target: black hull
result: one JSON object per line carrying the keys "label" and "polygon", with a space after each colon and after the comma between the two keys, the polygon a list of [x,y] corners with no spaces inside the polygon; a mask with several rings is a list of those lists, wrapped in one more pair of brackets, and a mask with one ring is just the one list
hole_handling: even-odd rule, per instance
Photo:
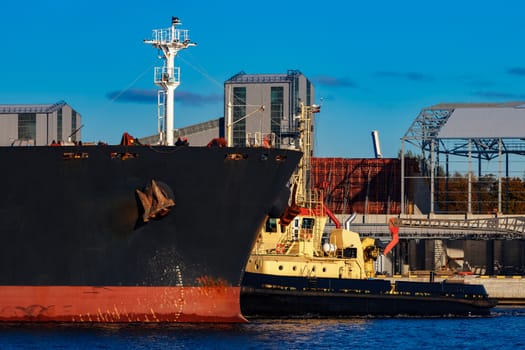
{"label": "black hull", "polygon": [[[0,200],[0,285],[41,286],[189,286],[217,285],[239,286],[242,273],[258,228],[285,186],[300,158],[300,153],[282,150],[181,147],[111,146],[85,146],[81,147],[0,147],[1,180]],[[153,180],[158,181],[176,204],[165,217],[143,222],[141,205],[135,190],[147,187]],[[237,154],[241,159],[228,159],[229,154]]]}
{"label": "black hull", "polygon": [[[117,322],[244,322],[239,303],[241,277],[258,229],[267,214],[281,206],[280,199],[290,193],[286,186],[301,157],[301,152],[258,148],[155,147],[144,146],[80,146],[76,147],[0,147],[0,185],[0,321]],[[156,202],[171,203],[167,206],[158,206]]]}
{"label": "black hull", "polygon": [[[405,292],[390,294],[390,282],[385,280],[345,280],[324,278],[312,279],[288,277],[270,276],[246,273],[241,290],[241,311],[247,317],[342,317],[365,316],[466,316],[477,315],[484,316],[489,315],[496,302],[485,295],[440,295],[434,291],[441,283],[428,283],[406,282],[399,288]],[[472,285],[472,291],[478,293],[480,290],[478,285]],[[449,287],[456,290],[459,284],[448,283]],[[464,288],[470,289],[469,285],[460,285]]]}

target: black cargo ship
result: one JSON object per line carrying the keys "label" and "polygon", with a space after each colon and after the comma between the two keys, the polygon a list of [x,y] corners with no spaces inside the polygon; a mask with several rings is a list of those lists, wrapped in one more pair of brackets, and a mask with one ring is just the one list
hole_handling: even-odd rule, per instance
{"label": "black cargo ship", "polygon": [[143,146],[82,146],[60,147],[0,147],[0,182],[4,184],[0,199],[0,321],[131,322],[237,322],[245,320],[240,313],[239,300],[241,276],[258,228],[278,198],[288,191],[286,185],[301,156],[301,152],[259,148],[230,148]]}

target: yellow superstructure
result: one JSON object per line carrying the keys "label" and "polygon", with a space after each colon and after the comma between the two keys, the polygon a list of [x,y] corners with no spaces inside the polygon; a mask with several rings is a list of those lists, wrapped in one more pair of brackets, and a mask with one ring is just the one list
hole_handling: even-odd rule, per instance
{"label": "yellow superstructure", "polygon": [[353,278],[361,279],[371,277],[375,274],[373,263],[378,254],[378,248],[374,246],[374,240],[366,237],[362,242],[358,233],[341,228],[332,230],[328,235],[323,232],[327,220],[327,216],[304,215],[300,214],[287,226],[280,226],[279,219],[268,218],[265,225],[260,232],[245,270],[249,272],[286,276],[309,277]]}
{"label": "yellow superstructure", "polygon": [[322,200],[322,193],[316,192],[308,182],[310,178],[310,163],[312,150],[311,133],[313,122],[313,113],[319,111],[318,107],[302,105],[300,121],[301,144],[304,155],[292,180],[292,185],[293,192],[290,205],[298,215],[286,219],[269,217],[261,229],[246,267],[246,271],[256,273],[280,276],[311,277],[344,278],[362,279],[375,276],[374,261],[379,256],[379,249],[374,245],[375,240],[371,238],[365,238],[362,242],[358,233],[342,228],[336,228],[329,232],[324,232],[328,219]]}

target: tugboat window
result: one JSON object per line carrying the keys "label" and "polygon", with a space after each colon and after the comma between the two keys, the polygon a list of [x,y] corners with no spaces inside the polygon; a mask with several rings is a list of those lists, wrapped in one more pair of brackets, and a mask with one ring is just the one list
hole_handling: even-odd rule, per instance
{"label": "tugboat window", "polygon": [[299,236],[299,219],[297,218],[295,218],[293,222],[293,225],[292,238],[294,241],[298,240]]}
{"label": "tugboat window", "polygon": [[357,248],[353,248],[349,247],[351,248],[345,248],[343,252],[344,257],[347,258],[357,258]]}
{"label": "tugboat window", "polygon": [[266,232],[271,232],[273,233],[277,232],[277,219],[275,218],[268,218],[268,220],[266,222],[266,229],[265,227]]}
{"label": "tugboat window", "polygon": [[302,228],[307,229],[312,229],[314,225],[315,221],[315,219],[311,218],[304,218],[302,222]]}

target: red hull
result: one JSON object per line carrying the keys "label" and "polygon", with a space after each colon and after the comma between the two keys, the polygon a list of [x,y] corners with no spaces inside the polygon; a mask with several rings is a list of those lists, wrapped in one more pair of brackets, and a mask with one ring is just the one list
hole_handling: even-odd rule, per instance
{"label": "red hull", "polygon": [[240,287],[100,287],[78,286],[0,286],[0,321],[23,322],[82,322],[93,323],[168,322],[222,322],[226,323],[241,322],[247,322],[240,312]]}

